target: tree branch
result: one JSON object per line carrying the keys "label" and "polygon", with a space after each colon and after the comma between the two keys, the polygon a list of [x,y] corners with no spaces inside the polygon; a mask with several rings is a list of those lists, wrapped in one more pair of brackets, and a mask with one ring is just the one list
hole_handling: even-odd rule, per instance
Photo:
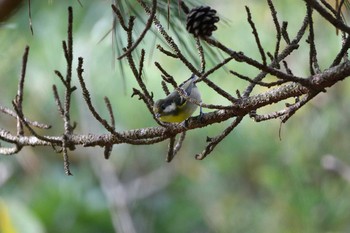
{"label": "tree branch", "polygon": [[[52,88],[59,115],[64,123],[63,134],[56,136],[43,136],[34,131],[33,126],[45,129],[51,128],[48,125],[28,120],[22,110],[24,86],[29,50],[26,46],[22,61],[22,69],[16,97],[13,103],[13,110],[0,106],[0,113],[9,115],[17,120],[16,134],[7,129],[0,129],[0,140],[9,143],[12,147],[0,147],[0,153],[6,155],[18,153],[24,146],[50,146],[54,148],[59,147],[59,152],[63,154],[64,167],[66,174],[71,175],[69,165],[68,150],[74,150],[76,146],[92,147],[99,146],[104,148],[104,157],[108,159],[115,144],[147,145],[169,140],[169,144],[166,161],[170,162],[179,151],[186,138],[186,132],[230,120],[230,125],[220,134],[215,137],[207,138],[207,145],[202,151],[196,155],[196,159],[202,159],[209,155],[222,140],[234,130],[247,115],[257,121],[261,121],[279,118],[284,123],[313,98],[328,88],[350,76],[350,63],[346,55],[350,45],[349,35],[350,29],[339,16],[339,9],[330,12],[326,4],[322,5],[314,0],[304,0],[305,10],[305,16],[296,35],[292,38],[288,32],[288,22],[277,19],[277,10],[271,0],[266,0],[276,32],[274,52],[270,52],[262,45],[257,23],[253,21],[250,8],[246,7],[247,20],[252,30],[260,57],[256,59],[234,50],[229,46],[210,36],[202,36],[198,38],[192,38],[196,44],[191,49],[196,50],[197,55],[193,64],[176,41],[165,28],[157,16],[157,1],[153,0],[151,9],[143,0],[137,1],[148,18],[143,31],[137,40],[133,42],[134,25],[137,18],[130,16],[127,23],[120,10],[113,4],[112,8],[127,38],[127,45],[120,59],[125,57],[138,86],[133,88],[133,96],[137,96],[143,101],[154,120],[160,126],[120,131],[116,130],[116,124],[111,104],[107,96],[104,99],[109,116],[109,120],[104,119],[93,105],[92,96],[85,83],[82,57],[78,57],[77,76],[85,103],[95,120],[104,127],[107,133],[103,134],[80,134],[75,132],[76,122],[72,124],[70,111],[73,107],[71,101],[73,92],[77,89],[72,83],[73,55],[73,14],[72,7],[68,8],[68,30],[67,41],[62,42],[63,53],[66,60],[66,74],[54,71],[66,91],[61,99],[55,84]],[[167,56],[180,63],[192,73],[198,76],[196,83],[205,83],[214,93],[223,97],[230,102],[226,105],[202,103],[187,96],[169,70],[158,61],[153,62],[161,73],[159,82],[166,95],[170,93],[167,83],[171,84],[178,93],[189,102],[214,110],[199,116],[188,118],[184,124],[169,124],[161,122],[155,115],[153,109],[154,102],[153,95],[143,78],[145,62],[146,50],[142,49],[139,55],[140,60],[136,62],[133,56],[141,41],[146,40],[145,34],[151,29],[152,25],[157,29],[160,35],[164,40],[167,48],[158,44],[157,48],[162,56]],[[333,60],[329,69],[321,70],[318,64],[316,37],[314,33],[315,27],[312,17],[314,11],[318,13],[330,23],[343,32],[343,43]],[[239,90],[225,90],[213,74],[230,62],[243,63],[251,69],[258,70],[257,74],[251,77],[242,72],[230,71],[235,76],[248,82],[242,96]],[[308,28],[308,51],[309,56],[306,62],[310,70],[310,76],[306,77],[297,76],[288,65],[287,58],[298,49],[306,33]],[[276,111],[262,115],[256,114],[260,108],[283,101],[294,96],[297,102]],[[215,48],[226,54],[226,58],[222,57],[209,69],[205,44]],[[251,94],[256,85],[270,88],[255,95]],[[271,82],[266,82],[265,78],[268,74],[273,76],[278,80]],[[186,14],[190,11],[184,2],[180,3]],[[24,126],[29,130],[24,135]],[[271,60],[268,65],[266,54]],[[283,38],[286,44],[280,42]]]}

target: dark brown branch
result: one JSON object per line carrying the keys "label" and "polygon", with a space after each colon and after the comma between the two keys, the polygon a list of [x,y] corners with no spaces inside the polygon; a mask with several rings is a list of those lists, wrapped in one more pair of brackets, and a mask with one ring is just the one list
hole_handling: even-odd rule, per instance
{"label": "dark brown branch", "polygon": [[186,136],[186,131],[185,131],[181,133],[180,138],[179,138],[177,143],[176,144],[174,148],[174,154],[176,155],[181,148],[184,140],[185,140]]}
{"label": "dark brown branch", "polygon": [[282,61],[284,66],[284,67],[286,71],[289,75],[293,75],[293,74],[292,70],[288,67],[288,63],[284,60]]}
{"label": "dark brown branch", "polygon": [[325,0],[320,0],[328,10],[332,12],[333,15],[334,13],[334,16],[337,16],[337,11]]}
{"label": "dark brown branch", "polygon": [[185,131],[181,133],[180,137],[175,145],[175,137],[172,137],[169,139],[168,152],[166,160],[166,162],[171,162],[182,146],[182,144],[185,139],[186,135],[186,131]]}
{"label": "dark brown branch", "polygon": [[[232,56],[236,61],[240,62],[244,62],[258,69],[275,76],[280,79],[287,81],[291,81],[299,83],[307,87],[311,87],[310,83],[305,79],[285,73],[279,70],[274,68],[277,64],[276,60],[269,66],[265,66],[257,61],[251,58],[246,56],[242,53],[238,53],[228,48],[224,45],[219,42],[219,41],[209,38],[205,40],[212,45],[217,47],[228,54]],[[259,81],[261,80],[257,80],[255,81]]]}
{"label": "dark brown branch", "polygon": [[[297,34],[290,44],[281,52],[276,61],[271,62],[270,67],[276,67],[276,65],[279,61],[284,59],[288,56],[295,50],[299,47],[298,43],[299,43],[305,32],[308,24],[308,17],[305,17],[303,21],[302,25],[299,30]],[[251,83],[246,89],[243,94],[243,96],[249,96],[255,86],[255,84]],[[254,79],[254,81],[260,81],[265,77],[267,73],[263,71],[257,75]]]}
{"label": "dark brown branch", "polygon": [[[175,53],[178,58],[194,73],[198,76],[199,76],[200,72],[193,66],[191,62],[189,62],[181,52],[181,51],[177,45],[174,41],[172,37],[170,37],[160,22],[156,16],[153,17],[153,22],[156,28],[163,37],[167,43]],[[151,13],[151,9],[143,2],[144,1],[138,0],[140,4],[148,15],[152,14]]]}
{"label": "dark brown branch", "polygon": [[278,62],[276,64],[279,69],[279,60],[278,58],[280,46],[281,36],[281,31],[279,22],[277,17],[277,13],[274,6],[272,1],[271,0],[267,0],[268,5],[270,9],[273,20],[277,34],[276,37],[276,43],[274,55],[274,60]]}
{"label": "dark brown branch", "polygon": [[[149,17],[146,24],[144,29],[141,33],[137,40],[130,46],[128,46],[128,49],[122,55],[118,57],[119,60],[129,55],[139,44],[143,39],[150,28],[156,12],[157,4],[157,0],[152,0],[152,7],[150,12]],[[141,0],[139,0],[139,2],[144,2]]]}
{"label": "dark brown branch", "polygon": [[340,51],[337,55],[333,62],[332,63],[330,67],[333,67],[339,64],[346,54],[348,50],[350,47],[350,38],[348,35]]}
{"label": "dark brown branch", "polygon": [[64,45],[67,43],[63,42],[64,55],[65,54],[67,65],[67,71],[65,79],[65,86],[66,86],[64,102],[63,108],[64,112],[63,113],[63,117],[65,133],[66,135],[70,135],[72,132],[73,128],[70,121],[70,114],[71,98],[72,92],[73,92],[75,88],[71,86],[72,71],[73,53],[73,14],[72,7],[68,7],[68,21],[67,40],[68,42],[66,46]]}
{"label": "dark brown branch", "polygon": [[113,128],[115,128],[115,120],[112,108],[112,106],[108,97],[105,96],[104,99],[106,105],[110,118],[111,123],[110,123]]}
{"label": "dark brown branch", "polygon": [[248,23],[249,23],[251,28],[252,28],[252,32],[254,36],[259,51],[262,59],[263,65],[267,65],[265,52],[261,44],[259,36],[254,23],[252,19],[251,13],[249,8],[246,5],[245,8],[247,13],[247,17]]}
{"label": "dark brown branch", "polygon": [[[139,99],[143,100],[143,101],[146,105],[149,111],[152,115],[154,120],[160,125],[165,126],[163,122],[162,122],[156,117],[154,112],[153,109],[153,105],[151,105],[149,99],[142,93],[138,90],[134,88],[133,89],[133,93],[131,97],[135,96],[135,95],[139,96]],[[153,104],[153,99],[152,102]]]}
{"label": "dark brown branch", "polygon": [[64,85],[66,88],[67,86],[67,84],[65,79],[60,71],[56,70],[54,72],[58,77]]}
{"label": "dark brown branch", "polygon": [[162,80],[161,82],[162,88],[165,94],[168,95],[170,94],[170,92],[167,86],[165,81]]}
{"label": "dark brown branch", "polygon": [[104,157],[105,159],[109,159],[110,156],[112,152],[113,146],[111,145],[107,145],[109,144],[105,145],[104,152]]}
{"label": "dark brown branch", "polygon": [[283,83],[287,83],[286,82],[285,80],[279,80],[275,82],[268,83],[259,81],[255,81],[255,80],[248,77],[244,75],[238,73],[234,71],[230,70],[230,73],[234,75],[243,80],[247,80],[246,81],[262,86],[271,88],[269,87],[271,87],[283,84]]}
{"label": "dark brown branch", "polygon": [[67,135],[63,135],[62,142],[63,156],[64,166],[64,170],[66,175],[71,176],[73,175],[70,170],[70,164],[68,154],[68,149],[69,145],[67,145],[68,139],[67,140]]}
{"label": "dark brown branch", "polygon": [[114,134],[115,132],[115,130],[113,126],[109,125],[107,121],[101,117],[92,104],[91,97],[90,99],[90,94],[86,86],[83,76],[84,69],[82,68],[83,64],[83,58],[79,56],[78,61],[77,74],[80,85],[82,89],[82,93],[85,101],[90,111],[96,120],[102,124],[105,128],[107,130],[111,133]]}
{"label": "dark brown branch", "polygon": [[[225,59],[221,62],[216,65],[212,68],[210,69],[201,76],[203,77],[197,78],[199,79],[195,82],[199,82],[203,79],[206,79],[209,75],[213,73],[217,70],[221,68],[233,59],[233,57],[229,57]],[[231,100],[231,102],[234,102],[235,100],[236,99],[232,97],[232,96],[227,93],[225,93],[226,97],[226,98]]]}
{"label": "dark brown branch", "polygon": [[156,48],[161,52],[170,57],[177,58],[179,57],[175,54],[169,51],[164,49],[161,45],[157,45]]}
{"label": "dark brown branch", "polygon": [[323,17],[330,23],[338,29],[347,33],[348,34],[350,34],[350,27],[345,24],[340,20],[334,17],[325,9],[315,0],[303,0],[306,2],[313,8]]}
{"label": "dark brown branch", "polygon": [[152,108],[154,103],[153,100],[153,95],[149,93],[145,84],[142,79],[143,68],[144,64],[145,55],[145,51],[143,48],[141,51],[141,55],[139,65],[138,75],[135,77],[146,98],[147,100],[146,104],[149,109],[151,113],[153,113]]}
{"label": "dark brown branch", "polygon": [[166,159],[166,162],[171,162],[175,155],[174,150],[175,141],[175,137],[171,137],[170,139],[169,137],[168,151]]}
{"label": "dark brown branch", "polygon": [[[160,64],[161,63],[155,62],[154,61],[155,66],[160,70],[165,78],[169,78],[168,77],[172,80],[174,80],[174,78],[166,71],[165,70]],[[169,82],[167,79],[166,82]]]}
{"label": "dark brown branch", "polygon": [[[22,111],[23,97],[24,84],[26,73],[26,69],[28,60],[29,50],[29,46],[26,46],[24,54],[22,60],[22,67],[20,79],[18,83],[17,95],[16,96],[13,102],[16,107],[17,111],[21,114],[19,115],[23,115]],[[22,124],[19,116],[17,116],[17,135],[23,135],[23,126]]]}
{"label": "dark brown branch", "polygon": [[308,4],[307,7],[307,14],[309,21],[309,35],[308,40],[307,40],[310,46],[309,53],[309,63],[310,73],[311,75],[315,74],[315,69],[317,74],[321,72],[318,64],[317,57],[317,52],[315,43],[315,39],[313,25],[312,13],[313,13],[312,9]]}
{"label": "dark brown branch", "polygon": [[282,36],[287,44],[289,45],[290,44],[290,40],[289,35],[287,30],[288,24],[288,22],[284,21],[282,24],[281,32]]}
{"label": "dark brown branch", "polygon": [[341,15],[342,15],[341,11],[345,1],[344,0],[340,0],[340,3],[338,7],[336,16],[338,20],[341,20]]}
{"label": "dark brown branch", "polygon": [[[165,30],[160,22],[155,15],[153,21],[155,26],[167,43],[175,53],[178,58],[195,74],[198,76],[201,76],[199,71],[189,62],[181,52],[181,51],[174,41],[168,34]],[[232,102],[236,101],[235,100],[234,98],[218,86],[209,80],[205,79],[203,79],[203,81],[220,95],[226,98]],[[147,14],[150,14],[151,12],[147,5],[142,2],[144,1],[140,1],[141,6],[143,7]]]}
{"label": "dark brown branch", "polygon": [[142,93],[138,90],[134,88],[133,87],[133,92],[132,96],[137,95],[143,100],[147,107],[149,111],[152,115],[155,121],[160,125],[164,125],[157,117],[156,119],[153,109],[154,102],[153,99],[153,93],[149,93],[145,84],[142,79],[141,75],[142,75],[143,64],[144,62],[145,52],[142,48],[141,53],[141,57],[139,65],[139,69],[138,72],[131,54],[128,54],[127,59],[128,59],[129,65],[134,72],[134,76],[143,92]]}
{"label": "dark brown branch", "polygon": [[[78,77],[82,90],[84,99],[90,111],[96,120],[101,123],[101,125],[105,127],[106,131],[107,130],[114,136],[124,143],[135,144],[133,145],[144,144],[153,144],[148,140],[138,140],[138,138],[132,139],[126,137],[125,138],[123,134],[116,132],[113,125],[109,125],[107,121],[101,117],[93,106],[91,101],[90,94],[87,88],[82,75],[83,71],[84,71],[82,67],[83,63],[83,60],[80,56],[78,59],[78,66],[77,71]],[[160,136],[154,136],[157,138],[156,141],[159,140]],[[154,143],[154,139],[152,142]]]}
{"label": "dark brown branch", "polygon": [[128,29],[128,27],[126,25],[123,17],[122,14],[119,9],[116,5],[113,4],[111,5],[112,9],[118,18],[120,23],[120,24],[125,31],[129,30]]}
{"label": "dark brown branch", "polygon": [[308,94],[304,96],[301,100],[292,105],[288,107],[286,114],[282,117],[281,116],[282,123],[285,123],[290,117],[294,115],[297,110],[298,110],[308,102],[319,93],[308,93]]}
{"label": "dark brown branch", "polygon": [[203,159],[212,152],[217,145],[228,135],[229,135],[236,126],[240,123],[243,118],[243,116],[239,116],[231,123],[229,127],[228,127],[219,135],[214,138],[208,138],[207,141],[209,142],[205,149],[199,154],[198,154],[194,157],[199,160],[201,160]]}
{"label": "dark brown branch", "polygon": [[196,42],[196,49],[197,49],[200,60],[200,65],[201,69],[200,73],[204,73],[205,71],[206,64],[205,57],[202,45],[201,46],[200,40],[199,38],[195,38]]}
{"label": "dark brown branch", "polygon": [[231,102],[234,103],[237,99],[227,92],[225,91],[213,82],[206,78],[207,79],[203,79],[204,84],[205,83],[215,91],[219,94],[224,97]]}
{"label": "dark brown branch", "polygon": [[55,101],[59,113],[62,118],[64,117],[64,110],[59,96],[56,85],[52,85],[54,86],[52,87]]}
{"label": "dark brown branch", "polygon": [[[73,12],[72,7],[68,7],[68,23],[67,38],[67,42],[63,40],[63,46],[64,54],[66,59],[67,65],[66,75],[63,83],[65,86],[65,93],[63,109],[63,114],[62,118],[64,123],[64,134],[61,141],[62,147],[63,158],[64,166],[65,173],[68,175],[72,175],[69,168],[69,164],[68,149],[73,150],[75,149],[75,145],[70,142],[69,139],[73,132],[74,127],[72,125],[70,121],[70,115],[71,99],[72,93],[75,89],[75,87],[72,87],[71,81],[72,79],[72,74],[73,52]],[[56,103],[58,106],[57,98]]]}
{"label": "dark brown branch", "polygon": [[[108,97],[105,96],[104,99],[107,109],[109,113],[111,123],[110,123],[113,128],[114,130],[115,128],[115,120],[112,108],[112,106],[108,98]],[[105,159],[108,159],[110,156],[113,148],[113,144],[107,144],[105,147],[104,151],[104,155]]]}

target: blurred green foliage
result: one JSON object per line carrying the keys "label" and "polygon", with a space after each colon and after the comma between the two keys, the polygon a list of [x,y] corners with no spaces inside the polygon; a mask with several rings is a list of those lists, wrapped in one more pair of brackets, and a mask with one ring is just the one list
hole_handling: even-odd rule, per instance
{"label": "blurred green foliage", "polygon": [[[256,123],[247,118],[236,130],[223,141],[209,157],[202,161],[196,161],[193,156],[204,148],[206,136],[216,136],[229,123],[224,123],[189,132],[183,147],[172,163],[165,164],[166,142],[150,146],[117,145],[109,160],[104,160],[102,149],[80,148],[70,153],[74,177],[65,177],[61,156],[52,152],[51,148],[25,148],[19,154],[9,157],[1,157],[0,164],[0,233],[17,232],[113,232],[125,223],[121,215],[127,211],[137,232],[286,232],[350,232],[350,191],[349,180],[342,174],[325,169],[325,156],[330,155],[338,159],[344,165],[350,164],[349,149],[350,110],[348,101],[350,90],[350,83],[346,80],[316,98],[281,127],[281,141],[279,137],[279,121]],[[99,42],[112,26],[112,15],[109,1],[85,0],[82,8],[77,1],[32,1],[33,37],[29,30],[26,4],[0,28],[0,74],[1,92],[0,105],[10,107],[16,91],[21,65],[21,58],[25,45],[30,46],[24,102],[24,112],[29,118],[54,125],[52,129],[43,133],[53,135],[61,134],[63,124],[56,110],[51,90],[52,84],[57,84],[62,93],[63,89],[53,71],[58,70],[65,73],[65,62],[60,42],[66,38],[67,6],[72,3],[74,10],[74,49],[75,63],[78,56],[84,57],[84,76],[96,107],[105,117],[109,116],[103,104],[103,96],[107,95],[112,101],[118,130],[152,126],[156,125],[145,106],[135,98],[130,98],[132,87],[136,86],[126,62],[122,61],[126,83],[124,90],[122,71],[114,64],[111,35]],[[226,22],[220,24],[214,36],[233,49],[259,59],[259,54],[249,27],[244,9],[245,4],[249,5],[265,49],[273,52],[275,33],[269,10],[264,1],[208,1]],[[180,62],[164,57],[153,49],[153,54],[147,54],[145,77],[147,84],[157,99],[163,95],[160,85],[160,72],[155,69],[153,62],[158,61],[181,82],[191,75]],[[340,47],[340,37],[335,34],[335,29],[316,14],[314,18],[319,59],[322,69],[327,68]],[[78,124],[77,133],[106,133],[87,111],[79,87],[73,98],[72,117]],[[294,36],[304,17],[305,7],[303,1],[274,1],[280,21],[285,20],[289,22],[290,37]],[[308,76],[308,46],[304,41],[300,49],[287,60],[296,75]],[[237,89],[242,90],[247,84],[222,70],[211,76],[214,81],[233,93]],[[205,103],[215,103],[224,101],[200,83]],[[232,63],[226,67],[250,75],[258,74],[257,70],[252,69],[243,64]],[[0,113],[0,127],[15,130],[15,120]],[[160,41],[150,34],[141,46],[149,49]],[[104,182],[113,182],[117,178],[114,189],[122,188],[123,192],[107,193],[113,189],[104,188]],[[264,108],[265,113],[275,110],[283,104]],[[188,35],[188,43],[179,47],[194,46],[194,41]],[[258,87],[255,92],[266,90]],[[142,24],[137,21],[137,26],[142,28]],[[167,20],[161,17],[165,26]]]}

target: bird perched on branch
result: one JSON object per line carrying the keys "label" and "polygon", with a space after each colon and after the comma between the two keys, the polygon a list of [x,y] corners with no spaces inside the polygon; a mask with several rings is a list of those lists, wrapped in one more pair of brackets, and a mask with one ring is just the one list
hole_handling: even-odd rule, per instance
{"label": "bird perched on branch", "polygon": [[155,114],[157,118],[164,122],[182,122],[188,118],[194,113],[198,106],[198,104],[192,102],[201,103],[201,96],[197,86],[196,86],[195,82],[198,78],[193,74],[189,79],[185,81],[179,86],[184,92],[187,98],[179,94],[178,90],[175,90],[163,99],[158,100],[154,105],[153,109]]}

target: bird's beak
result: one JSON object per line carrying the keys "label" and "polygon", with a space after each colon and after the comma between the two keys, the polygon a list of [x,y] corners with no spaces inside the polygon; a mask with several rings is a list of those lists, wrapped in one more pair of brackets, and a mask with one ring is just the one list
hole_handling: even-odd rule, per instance
{"label": "bird's beak", "polygon": [[155,113],[155,117],[158,118],[160,117],[160,114],[159,113]]}

